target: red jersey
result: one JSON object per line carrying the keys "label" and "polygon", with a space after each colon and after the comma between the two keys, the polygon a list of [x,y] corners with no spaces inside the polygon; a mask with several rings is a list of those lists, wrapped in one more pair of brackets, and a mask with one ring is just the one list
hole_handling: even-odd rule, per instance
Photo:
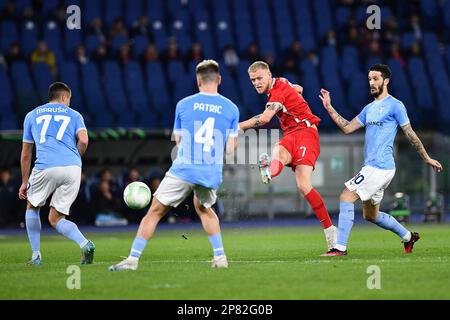
{"label": "red jersey", "polygon": [[300,126],[304,127],[304,121],[308,121],[311,125],[315,124],[316,125],[322,120],[313,114],[308,104],[301,94],[299,94],[289,81],[284,78],[275,78],[273,85],[268,94],[268,103],[278,102],[284,107],[276,114],[281,124],[281,128],[285,134],[297,130]]}

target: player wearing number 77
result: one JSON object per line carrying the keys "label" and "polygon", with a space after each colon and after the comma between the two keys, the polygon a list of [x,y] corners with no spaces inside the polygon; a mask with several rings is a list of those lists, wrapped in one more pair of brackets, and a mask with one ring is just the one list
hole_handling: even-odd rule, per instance
{"label": "player wearing number 77", "polygon": [[327,252],[324,256],[341,256],[347,254],[347,243],[354,220],[354,202],[360,198],[363,203],[363,214],[365,219],[384,229],[389,230],[398,235],[403,240],[405,253],[411,253],[414,245],[420,238],[418,233],[408,231],[393,217],[379,210],[384,191],[389,185],[395,174],[395,164],[393,156],[393,145],[398,126],[400,126],[408,139],[426,163],[439,173],[443,170],[440,163],[429,156],[420,140],[412,128],[404,104],[390,95],[388,91],[388,85],[392,76],[391,70],[387,65],[377,64],[370,69],[368,76],[371,94],[375,100],[366,106],[359,115],[350,122],[341,117],[332,106],[329,92],[322,88],[320,97],[325,108],[333,120],[345,134],[349,134],[365,126],[366,130],[365,137],[364,165],[359,174],[345,183],[345,188],[340,197],[339,229],[336,247]]}
{"label": "player wearing number 77", "polygon": [[179,101],[176,108],[174,132],[178,148],[177,157],[156,192],[147,215],[143,218],[133,243],[129,257],[117,264],[110,267],[110,271],[123,270],[137,270],[139,259],[148,242],[153,236],[157,225],[172,207],[176,207],[194,191],[194,205],[197,213],[208,236],[213,249],[212,267],[225,268],[229,266],[223,246],[218,216],[212,208],[217,199],[216,192],[222,182],[223,160],[224,147],[228,153],[234,152],[237,142],[239,115],[239,111],[235,104],[218,93],[218,87],[221,81],[218,63],[212,60],[205,60],[197,65],[196,70],[197,84],[200,92]]}
{"label": "player wearing number 77", "polygon": [[[71,92],[70,88],[64,83],[56,82],[49,87],[49,103],[38,107],[27,114],[24,121],[23,143],[21,157],[22,184],[19,190],[19,198],[23,200],[27,199],[26,215],[25,219],[27,232],[32,249],[32,257],[28,265],[42,265],[42,256],[40,250],[40,238],[41,224],[39,211],[51,194],[50,210],[48,218],[51,225],[61,234],[74,241],[80,246],[82,254],[81,264],[89,264],[93,262],[95,247],[93,243],[85,238],[74,223],[66,219],[70,212],[70,207],[77,197],[80,185],[82,164],[81,157],[86,151],[88,144],[88,137],[86,128],[81,114],[70,108]],[[34,143],[36,147],[36,158],[35,165],[30,175],[32,152]]]}
{"label": "player wearing number 77", "polygon": [[301,94],[302,90],[300,86],[291,84],[285,78],[273,78],[268,65],[264,62],[258,61],[250,66],[248,70],[250,80],[259,94],[268,94],[268,100],[265,111],[261,114],[239,124],[241,130],[245,130],[250,128],[259,127],[269,122],[276,115],[280,121],[284,136],[274,147],[271,161],[268,155],[264,153],[260,155],[259,160],[260,173],[264,183],[269,183],[271,179],[279,175],[285,166],[290,166],[295,173],[298,189],[308,202],[322,225],[325,235],[328,249],[332,248],[335,244],[338,229],[333,225],[321,196],[312,186],[311,178],[315,165],[320,153],[320,141],[317,127],[320,119],[312,113],[307,103]]}

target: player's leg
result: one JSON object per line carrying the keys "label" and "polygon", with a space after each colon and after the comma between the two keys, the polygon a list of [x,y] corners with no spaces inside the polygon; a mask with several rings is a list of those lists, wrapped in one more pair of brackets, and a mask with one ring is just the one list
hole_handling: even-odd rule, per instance
{"label": "player's leg", "polygon": [[195,194],[194,199],[194,204],[196,211],[200,218],[203,227],[208,236],[208,238],[212,246],[214,257],[212,263],[212,267],[224,268],[228,268],[228,263],[223,245],[219,219],[212,208],[217,199],[215,190],[210,189],[199,186],[195,186],[194,191]]}
{"label": "player's leg", "polygon": [[262,179],[265,184],[270,183],[270,180],[280,174],[285,166],[291,163],[292,158],[288,150],[283,146],[277,143],[272,150],[272,158],[265,153],[261,154],[259,158],[259,166]]}
{"label": "player's leg", "polygon": [[28,263],[30,265],[42,265],[42,256],[40,250],[40,242],[41,224],[39,210],[46,202],[49,196],[54,192],[56,185],[54,180],[48,178],[50,170],[38,170],[34,168],[33,169],[30,176],[26,194],[27,194],[27,204],[25,218],[28,237],[33,251],[32,256]]}
{"label": "player's leg", "polygon": [[386,213],[379,211],[380,203],[374,204],[374,200],[363,201],[363,209],[364,219],[377,225],[382,228],[390,231],[394,233],[399,236],[404,244],[405,253],[411,253],[415,242],[417,242],[420,238],[419,234],[408,230],[393,217]]}
{"label": "player's leg", "polygon": [[95,245],[83,235],[75,223],[66,219],[66,218],[70,213],[70,209],[78,194],[81,180],[81,168],[76,166],[68,166],[70,167],[58,168],[52,168],[49,172],[49,179],[56,181],[58,186],[53,195],[50,204],[49,221],[52,227],[56,229],[57,232],[78,244],[81,250],[82,255],[81,260],[81,264],[91,264],[93,261],[95,249]]}
{"label": "player's leg", "polygon": [[81,264],[91,264],[93,261],[93,257],[95,249],[95,245],[82,234],[77,225],[73,222],[66,219],[67,213],[63,214],[53,207],[51,206],[48,219],[51,225],[56,231],[65,237],[77,243],[80,248],[82,252]]}
{"label": "player's leg", "polygon": [[336,242],[337,232],[337,228],[333,225],[323,200],[320,194],[313,188],[311,179],[313,170],[313,167],[308,165],[298,165],[295,169],[295,175],[298,189],[308,202],[311,207],[317,218],[321,223],[326,237],[328,249],[333,248]]}
{"label": "player's leg", "polygon": [[153,237],[157,226],[160,220],[169,212],[171,208],[176,207],[192,192],[193,185],[173,176],[169,174],[166,174],[155,194],[147,214],[141,221],[138,231],[132,245],[128,258],[117,264],[109,267],[109,271],[132,270],[136,270],[138,267],[139,260],[150,239]]}
{"label": "player's leg", "polygon": [[32,251],[32,256],[28,263],[30,265],[42,265],[42,256],[40,250],[40,244],[41,222],[39,213],[40,207],[34,207],[28,200],[27,203],[25,218],[27,234],[31,245]]}
{"label": "player's leg", "polygon": [[355,191],[351,191],[346,187],[340,195],[340,203],[338,223],[338,234],[337,241],[335,247],[329,250],[324,256],[339,256],[347,254],[347,245],[351,230],[353,226],[354,222],[354,202],[359,199],[358,195]]}

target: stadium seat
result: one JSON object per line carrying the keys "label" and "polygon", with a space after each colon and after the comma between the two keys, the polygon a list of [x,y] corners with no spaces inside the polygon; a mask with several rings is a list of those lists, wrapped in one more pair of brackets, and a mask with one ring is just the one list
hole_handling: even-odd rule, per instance
{"label": "stadium seat", "polygon": [[21,26],[21,46],[23,54],[27,55],[31,55],[32,52],[36,49],[38,42],[39,31],[38,30],[38,25],[32,22],[26,22],[28,23],[23,23]]}
{"label": "stadium seat", "polygon": [[33,75],[38,92],[42,103],[48,102],[48,88],[55,80],[54,76],[53,76],[50,68],[47,64],[43,63],[37,63],[32,66]]}
{"label": "stadium seat", "polygon": [[73,30],[65,29],[64,36],[64,46],[65,56],[68,60],[72,60],[74,58],[76,49],[78,46],[83,44],[82,34],[82,30]]}
{"label": "stadium seat", "polygon": [[61,81],[67,84],[70,88],[72,92],[71,103],[71,107],[76,110],[80,112],[84,115],[85,110],[81,88],[80,79],[77,66],[75,62],[69,61],[61,65],[60,72]]}
{"label": "stadium seat", "polygon": [[0,23],[0,34],[2,35],[0,38],[0,52],[7,52],[12,43],[20,41],[19,40],[19,34],[16,26],[14,22],[6,21],[4,21]]}
{"label": "stadium seat", "polygon": [[46,1],[41,1],[43,2],[41,14],[45,16],[46,16],[53,12],[58,6],[60,1],[58,0],[44,0]]}
{"label": "stadium seat", "polygon": [[104,2],[104,18],[105,26],[109,27],[110,26],[111,26],[116,19],[122,17],[124,13],[124,9],[123,0],[108,0]]}
{"label": "stadium seat", "polygon": [[103,64],[104,74],[104,85],[109,105],[109,109],[113,111],[117,115],[121,118],[128,113],[130,113],[130,109],[128,107],[127,99],[125,94],[124,87],[122,79],[123,79],[119,65],[116,61],[111,60],[107,61]]}
{"label": "stadium seat", "polygon": [[83,23],[85,27],[89,27],[91,23],[94,19],[98,17],[102,17],[102,1],[83,0],[83,4],[82,8],[83,16],[82,23]]}
{"label": "stadium seat", "polygon": [[317,28],[316,28],[318,36],[321,40],[327,32],[333,29],[332,14],[331,16],[330,2],[327,0],[316,0],[312,2],[315,14]]}
{"label": "stadium seat", "polygon": [[125,7],[125,21],[128,26],[129,27],[134,26],[133,25],[145,12],[144,5],[144,1],[142,0],[135,0],[131,1],[124,1]]}
{"label": "stadium seat", "polygon": [[17,108],[18,116],[21,117],[25,116],[32,108],[40,104],[41,102],[37,94],[27,65],[25,62],[14,62],[10,68],[11,76],[15,86],[15,93],[17,104]]}
{"label": "stadium seat", "polygon": [[0,97],[1,95],[0,104],[0,117],[3,115],[14,114],[13,105],[13,93],[11,84],[6,70],[5,65],[0,64]]}

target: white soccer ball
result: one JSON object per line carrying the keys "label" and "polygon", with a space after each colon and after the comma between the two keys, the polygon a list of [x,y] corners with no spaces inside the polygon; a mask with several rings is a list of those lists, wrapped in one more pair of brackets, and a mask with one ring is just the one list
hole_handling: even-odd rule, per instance
{"label": "white soccer ball", "polygon": [[145,208],[149,203],[151,199],[151,191],[145,183],[141,182],[132,182],[125,188],[123,196],[124,201],[129,208],[137,210]]}

